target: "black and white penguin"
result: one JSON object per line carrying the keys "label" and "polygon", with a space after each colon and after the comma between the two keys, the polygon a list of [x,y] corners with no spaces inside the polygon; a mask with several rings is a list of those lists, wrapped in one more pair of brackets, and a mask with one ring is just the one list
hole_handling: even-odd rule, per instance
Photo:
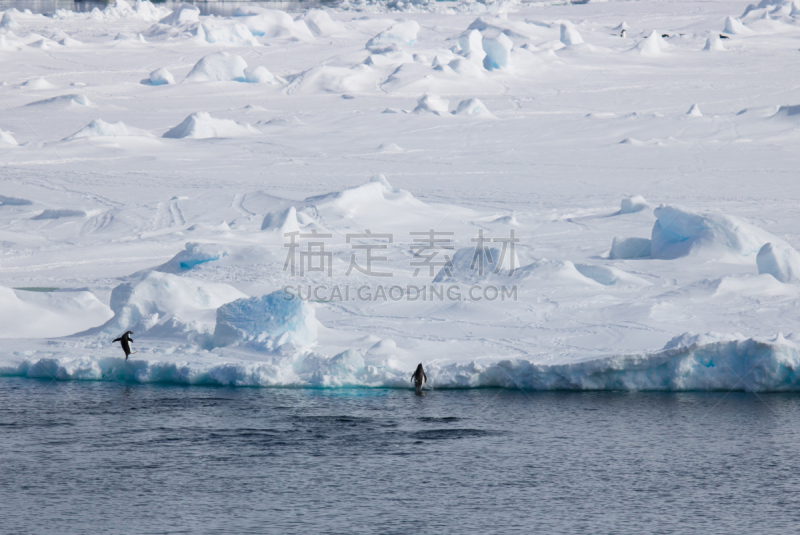
{"label": "black and white penguin", "polygon": [[415,386],[415,390],[418,395],[422,393],[422,387],[423,383],[427,382],[427,377],[423,368],[423,365],[420,363],[412,375],[411,380],[414,381]]}
{"label": "black and white penguin", "polygon": [[622,29],[620,35],[620,37],[625,38],[626,36],[626,30],[624,29]]}
{"label": "black and white penguin", "polygon": [[132,354],[130,345],[133,341],[131,337],[132,331],[126,331],[122,336],[118,338],[113,340],[112,343],[116,342],[120,342],[123,350],[125,353],[125,360],[127,360],[130,354]]}

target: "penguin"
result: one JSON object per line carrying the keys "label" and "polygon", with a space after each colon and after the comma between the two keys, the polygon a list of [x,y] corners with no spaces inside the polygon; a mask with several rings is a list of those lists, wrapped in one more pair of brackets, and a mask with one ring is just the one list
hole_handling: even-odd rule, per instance
{"label": "penguin", "polygon": [[624,29],[622,29],[620,35],[620,37],[625,38],[626,36],[626,30]]}
{"label": "penguin", "polygon": [[126,362],[130,354],[135,354],[136,352],[131,353],[130,343],[133,341],[131,337],[132,331],[126,331],[122,336],[118,338],[113,340],[112,343],[116,342],[120,342],[123,350],[125,353]]}
{"label": "penguin", "polygon": [[427,382],[427,377],[423,368],[422,362],[420,363],[412,375],[411,379],[415,384],[415,390],[417,395],[422,395],[422,387],[423,383]]}

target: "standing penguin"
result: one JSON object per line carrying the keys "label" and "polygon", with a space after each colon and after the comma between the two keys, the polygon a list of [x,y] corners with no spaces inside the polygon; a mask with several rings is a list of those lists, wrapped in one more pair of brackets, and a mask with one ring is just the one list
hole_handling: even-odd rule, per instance
{"label": "standing penguin", "polygon": [[427,382],[427,377],[423,368],[423,365],[420,363],[413,374],[410,380],[414,381],[416,394],[421,395],[422,393],[422,387],[423,383]]}
{"label": "standing penguin", "polygon": [[130,345],[133,340],[131,338],[132,331],[126,331],[122,336],[118,338],[113,340],[112,343],[116,342],[120,342],[123,350],[125,353],[125,360],[127,360],[130,354],[132,354]]}

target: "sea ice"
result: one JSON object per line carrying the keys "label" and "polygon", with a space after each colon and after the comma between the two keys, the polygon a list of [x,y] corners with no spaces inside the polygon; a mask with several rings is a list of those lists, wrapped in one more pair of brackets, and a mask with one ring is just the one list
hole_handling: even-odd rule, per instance
{"label": "sea ice", "polygon": [[769,274],[779,281],[785,283],[800,281],[800,253],[786,243],[778,242],[770,242],[765,244],[758,252],[756,260],[759,274]]}

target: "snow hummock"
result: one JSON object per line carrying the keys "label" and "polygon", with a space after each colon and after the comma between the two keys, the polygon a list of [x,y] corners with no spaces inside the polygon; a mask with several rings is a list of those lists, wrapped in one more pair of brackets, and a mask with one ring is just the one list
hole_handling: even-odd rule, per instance
{"label": "snow hummock", "polygon": [[384,47],[393,43],[398,43],[405,44],[410,46],[415,44],[420,26],[416,21],[408,21],[402,20],[395,23],[387,29],[381,32],[367,42],[366,48],[380,47]]}
{"label": "snow hummock", "polygon": [[313,35],[303,20],[293,20],[289,14],[283,11],[273,10],[262,8],[245,8],[236,9],[239,16],[235,17],[255,36],[272,39],[276,38],[287,39],[294,41],[314,41]]}
{"label": "snow hummock", "polygon": [[274,84],[278,83],[278,79],[264,66],[258,66],[244,69],[245,82],[252,83]]}
{"label": "snow hummock", "polygon": [[566,46],[571,46],[585,43],[579,32],[574,27],[565,24],[561,24],[560,29],[560,41]]}
{"label": "snow hummock", "polygon": [[317,335],[317,323],[314,310],[308,303],[296,297],[292,298],[281,290],[260,297],[242,298],[218,307],[216,314],[216,323],[214,333],[214,346],[223,347],[235,344],[246,344],[255,349],[263,351],[271,351],[285,344],[292,344],[298,346],[309,346],[315,343]]}
{"label": "snow hummock", "polygon": [[28,103],[26,106],[51,106],[53,105],[61,107],[74,108],[88,107],[93,105],[91,101],[84,95],[80,94],[68,94]]}
{"label": "snow hummock", "polygon": [[777,240],[772,234],[732,216],[717,212],[698,213],[683,207],[662,205],[653,211],[657,219],[652,230],[651,256],[655,259],[673,259],[693,254],[711,255],[715,256],[723,254],[745,257],[755,255],[765,243]]}
{"label": "snow hummock", "polygon": [[310,30],[318,36],[330,37],[345,36],[348,32],[344,26],[331,18],[327,11],[320,9],[310,9],[303,14],[302,19]]}
{"label": "snow hummock", "polygon": [[65,209],[45,209],[39,214],[30,219],[35,220],[55,220],[65,218],[81,217],[80,218],[86,217],[87,213],[81,210]]}
{"label": "snow hummock", "polygon": [[483,38],[480,31],[476,29],[472,29],[462,33],[458,40],[459,46],[461,50],[461,54],[466,58],[472,61],[482,65],[486,54],[482,45]]}
{"label": "snow hummock", "polygon": [[620,209],[618,214],[628,214],[642,211],[650,207],[642,195],[634,195],[629,197],[622,199],[620,203]]}
{"label": "snow hummock", "polygon": [[18,143],[11,133],[0,129],[0,146],[5,145],[18,146]]}
{"label": "snow hummock", "polygon": [[703,49],[705,51],[723,51],[727,50],[723,45],[721,38],[716,34],[715,34],[706,39],[705,45]]}
{"label": "snow hummock", "polygon": [[664,51],[671,47],[661,36],[656,30],[653,30],[647,38],[638,45],[638,48],[641,54],[645,56],[655,56],[659,55]]}
{"label": "snow hummock", "polygon": [[686,115],[697,117],[702,117],[703,115],[698,105],[696,103],[691,105],[690,109],[687,111]]}
{"label": "snow hummock", "polygon": [[247,67],[245,60],[240,56],[228,53],[223,51],[218,53],[203,57],[198,61],[186,77],[186,81],[235,81],[244,82],[246,78],[244,72]]}
{"label": "snow hummock", "polygon": [[727,34],[736,35],[750,35],[756,32],[747,27],[738,19],[728,16],[725,21],[725,24],[723,32]]}
{"label": "snow hummock", "polygon": [[200,139],[217,138],[236,137],[253,134],[259,132],[247,123],[240,123],[227,119],[218,119],[211,117],[209,113],[205,112],[197,112],[187,117],[183,122],[166,132],[162,137],[167,138],[185,138]]}
{"label": "snow hummock", "polygon": [[118,285],[113,289],[110,299],[110,307],[116,315],[98,330],[111,334],[117,335],[127,330],[134,330],[134,336],[144,334],[151,330],[163,336],[193,336],[199,333],[212,333],[217,308],[227,303],[247,296],[227,284],[207,282],[163,272],[151,271],[135,280]]}
{"label": "snow hummock", "polygon": [[6,11],[3,14],[2,19],[0,19],[0,29],[12,30],[20,27],[19,23],[13,18],[10,12]]}
{"label": "snow hummock", "polygon": [[794,282],[792,283],[800,282],[800,253],[786,243],[778,241],[766,243],[759,251],[756,259],[759,274],[769,274],[779,281],[785,283]]}
{"label": "snow hummock", "polygon": [[52,84],[42,77],[39,77],[28,80],[22,84],[22,87],[35,90],[51,89],[57,87]]}
{"label": "snow hummock", "polygon": [[149,76],[150,84],[155,86],[162,85],[175,84],[175,80],[173,76],[166,68],[162,67],[151,72]]}
{"label": "snow hummock", "polygon": [[182,3],[173,9],[169,15],[158,21],[162,24],[177,26],[186,24],[199,22],[200,10],[196,5],[186,3]]}
{"label": "snow hummock", "polygon": [[646,238],[626,237],[614,237],[609,255],[609,259],[624,259],[645,258],[651,256],[651,240]]}
{"label": "snow hummock", "polygon": [[470,117],[491,118],[496,118],[485,106],[478,98],[471,98],[473,99],[462,100],[458,105],[455,111],[453,111],[453,115],[462,115]]}
{"label": "snow hummock", "polygon": [[515,252],[503,251],[499,248],[485,245],[480,249],[474,246],[457,249],[451,257],[445,250],[446,265],[437,273],[432,283],[447,282],[458,282],[466,284],[473,284],[496,277],[507,277],[521,267],[519,260]]}
{"label": "snow hummock", "polygon": [[241,23],[234,20],[214,18],[207,18],[196,27],[195,32],[198,40],[211,44],[235,46],[260,46],[260,44],[248,27]]}
{"label": "snow hummock", "polygon": [[96,119],[80,130],[64,139],[71,140],[82,138],[103,137],[121,137],[130,135],[126,126],[123,122],[119,121],[115,123],[108,123],[100,119]]}
{"label": "snow hummock", "polygon": [[419,98],[416,107],[413,111],[415,113],[433,113],[439,115],[443,115],[448,114],[449,101],[438,96],[430,94],[426,94]]}

